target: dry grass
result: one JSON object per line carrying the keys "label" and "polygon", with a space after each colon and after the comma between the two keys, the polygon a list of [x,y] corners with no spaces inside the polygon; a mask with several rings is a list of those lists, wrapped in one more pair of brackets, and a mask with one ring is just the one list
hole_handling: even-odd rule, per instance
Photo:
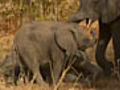
{"label": "dry grass", "polygon": [[[62,83],[59,88],[59,90],[119,90],[120,86],[120,81],[118,81],[114,79],[103,79],[105,80],[101,80],[94,83],[94,86],[90,87],[83,86],[82,84],[80,85],[73,86],[75,85],[71,83]],[[0,90],[53,90],[53,88],[51,87],[43,87],[45,88],[40,87],[37,85],[29,84],[31,83],[25,84],[21,84],[17,86],[8,86],[3,83],[0,83]]]}
{"label": "dry grass", "polygon": [[[0,90],[53,90],[53,88],[48,87],[42,88],[36,85],[29,84],[25,85],[13,86],[7,86],[0,84]],[[96,90],[93,88],[84,88],[82,87],[74,86],[71,84],[62,84],[60,88],[58,89],[61,90]]]}
{"label": "dry grass", "polygon": [[13,34],[7,34],[9,35],[1,36],[0,39],[0,61],[4,59],[6,54],[9,53],[13,44],[13,40],[14,36]]}

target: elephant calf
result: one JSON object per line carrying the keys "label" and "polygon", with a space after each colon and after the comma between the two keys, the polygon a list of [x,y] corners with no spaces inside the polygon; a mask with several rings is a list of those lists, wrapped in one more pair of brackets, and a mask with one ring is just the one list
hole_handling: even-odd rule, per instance
{"label": "elephant calf", "polygon": [[[50,62],[52,70],[55,84],[57,83],[60,76],[60,74],[62,70],[62,68],[67,59],[68,58],[72,55],[74,56],[77,52],[79,50],[84,50],[89,47],[93,45],[95,42],[94,38],[89,37],[88,33],[77,24],[68,22],[58,22],[46,21],[42,21],[40,22],[33,22],[26,24],[23,25],[17,33],[14,40],[13,51],[14,53],[12,54],[13,60],[13,61],[20,62],[24,68],[26,68],[31,72],[32,72],[35,77],[36,75],[36,82],[42,86],[46,86],[46,84],[43,79],[40,73],[40,66],[45,64]],[[15,67],[19,64],[15,65],[13,66]]]}

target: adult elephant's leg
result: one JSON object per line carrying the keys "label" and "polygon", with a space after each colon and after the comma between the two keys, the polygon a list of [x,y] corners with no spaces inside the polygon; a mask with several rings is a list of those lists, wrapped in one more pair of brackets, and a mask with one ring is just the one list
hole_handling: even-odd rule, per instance
{"label": "adult elephant's leg", "polygon": [[118,20],[111,25],[112,32],[113,42],[114,47],[115,59],[115,63],[117,67],[120,63],[120,61],[117,60],[120,60],[120,17]]}
{"label": "adult elephant's leg", "polygon": [[110,74],[111,73],[111,69],[113,66],[112,62],[110,62],[106,59],[105,55],[107,46],[110,40],[111,36],[111,32],[109,28],[109,25],[105,24],[102,24],[100,21],[100,29],[98,42],[96,50],[96,58],[98,65],[100,65],[102,67],[106,74]]}

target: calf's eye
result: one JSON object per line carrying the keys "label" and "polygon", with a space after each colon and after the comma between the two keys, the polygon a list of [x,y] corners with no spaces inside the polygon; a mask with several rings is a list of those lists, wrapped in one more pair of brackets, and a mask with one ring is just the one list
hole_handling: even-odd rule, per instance
{"label": "calf's eye", "polygon": [[90,31],[91,35],[95,36],[96,34],[96,32],[92,30]]}

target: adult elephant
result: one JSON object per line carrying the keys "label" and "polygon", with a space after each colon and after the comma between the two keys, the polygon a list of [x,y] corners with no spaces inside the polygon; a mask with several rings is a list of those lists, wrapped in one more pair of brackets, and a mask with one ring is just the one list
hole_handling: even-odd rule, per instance
{"label": "adult elephant", "polygon": [[70,18],[70,21],[76,22],[80,22],[82,20],[87,20],[87,22],[90,18],[93,22],[95,20],[99,20],[100,26],[99,37],[97,46],[96,51],[96,59],[98,64],[104,69],[107,74],[110,74],[111,72],[111,68],[113,67],[113,63],[108,61],[105,56],[107,46],[112,36],[113,40],[114,49],[115,59],[115,64],[118,68],[118,61],[120,57],[120,0],[79,0],[80,2],[80,6],[78,12]]}

